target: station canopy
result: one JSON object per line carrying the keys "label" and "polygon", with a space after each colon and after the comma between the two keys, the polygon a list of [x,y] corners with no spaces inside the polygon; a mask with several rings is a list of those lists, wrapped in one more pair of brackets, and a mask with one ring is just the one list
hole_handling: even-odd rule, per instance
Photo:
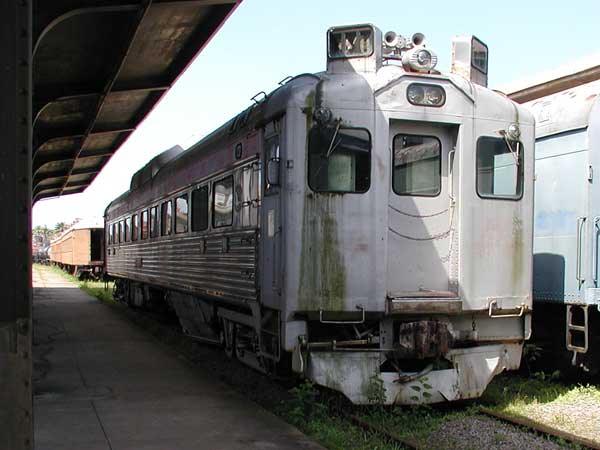
{"label": "station canopy", "polygon": [[32,188],[33,202],[45,198],[81,192],[91,183],[106,163],[221,26],[242,0],[51,0],[35,0],[33,10],[33,105]]}

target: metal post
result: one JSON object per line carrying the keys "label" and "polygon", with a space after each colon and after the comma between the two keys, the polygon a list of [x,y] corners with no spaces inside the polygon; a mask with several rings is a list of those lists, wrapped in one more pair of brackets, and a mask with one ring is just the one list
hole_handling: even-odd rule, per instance
{"label": "metal post", "polygon": [[30,247],[31,209],[31,70],[32,0],[3,0],[0,18],[0,85],[3,89],[0,99],[0,203],[2,207],[2,215],[0,219],[0,252],[2,256],[0,270],[0,449],[33,449],[31,362],[31,340],[32,332],[31,309],[31,264]]}

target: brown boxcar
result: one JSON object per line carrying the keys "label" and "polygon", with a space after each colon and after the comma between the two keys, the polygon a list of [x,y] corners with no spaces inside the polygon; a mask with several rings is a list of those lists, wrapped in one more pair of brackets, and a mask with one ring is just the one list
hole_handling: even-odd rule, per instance
{"label": "brown boxcar", "polygon": [[97,277],[103,272],[104,260],[104,235],[102,227],[79,227],[77,225],[63,233],[51,243],[49,251],[49,258],[52,263],[80,278],[93,277]]}

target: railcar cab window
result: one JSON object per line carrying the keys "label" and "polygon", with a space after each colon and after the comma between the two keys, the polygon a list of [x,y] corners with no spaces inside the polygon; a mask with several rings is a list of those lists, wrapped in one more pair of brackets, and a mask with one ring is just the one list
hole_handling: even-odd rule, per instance
{"label": "railcar cab window", "polygon": [[192,191],[192,208],[191,212],[192,216],[192,231],[202,231],[207,230],[209,221],[208,217],[209,213],[208,198],[208,186],[203,186]]}
{"label": "railcar cab window", "polygon": [[132,217],[131,228],[131,241],[134,241],[138,240],[139,232],[139,218],[138,214],[134,214]]}
{"label": "railcar cab window", "polygon": [[165,236],[166,235],[170,235],[172,232],[172,203],[170,200],[161,204],[161,235]]}
{"label": "railcar cab window", "polygon": [[155,206],[150,209],[150,237],[153,238],[158,236],[158,206]]}
{"label": "railcar cab window", "polygon": [[144,210],[141,214],[141,239],[147,239],[148,237],[148,210]]}
{"label": "railcar cab window", "polygon": [[360,193],[366,192],[370,186],[371,158],[371,137],[367,129],[341,127],[339,124],[335,126],[324,126],[316,125],[309,132],[308,184],[313,191],[327,192],[337,192]]}
{"label": "railcar cab window", "polygon": [[233,222],[233,177],[229,176],[221,180],[214,182],[213,187],[213,227],[217,228],[220,227],[231,226]]}
{"label": "railcar cab window", "polygon": [[188,230],[188,198],[187,193],[178,197],[175,202],[175,233],[186,233]]}
{"label": "railcar cab window", "polygon": [[441,143],[437,138],[430,136],[399,134],[394,137],[393,146],[393,191],[399,195],[422,196],[438,196],[441,190]]}
{"label": "railcar cab window", "polygon": [[509,140],[503,138],[489,137],[481,137],[477,142],[477,192],[480,197],[498,199],[508,199],[517,200],[521,198],[523,193],[523,146],[519,141]]}

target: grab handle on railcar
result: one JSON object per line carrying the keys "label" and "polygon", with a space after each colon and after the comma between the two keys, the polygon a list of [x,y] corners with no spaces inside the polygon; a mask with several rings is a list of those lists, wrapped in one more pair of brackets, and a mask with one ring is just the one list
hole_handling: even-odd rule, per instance
{"label": "grab handle on railcar", "polygon": [[452,202],[456,201],[455,200],[454,193],[454,182],[453,178],[455,154],[456,151],[453,149],[448,152],[448,171],[447,175],[448,185],[448,194]]}
{"label": "grab handle on railcar", "polygon": [[489,304],[489,308],[488,313],[490,318],[503,318],[518,317],[522,317],[525,311],[526,306],[523,302],[519,307],[519,311],[518,313],[506,314],[499,314],[495,315],[493,312],[494,306],[498,305],[496,300],[491,300]]}
{"label": "grab handle on railcar", "polygon": [[593,223],[593,246],[592,250],[593,256],[593,274],[592,274],[594,285],[598,285],[598,235],[600,232],[599,221],[600,223],[600,216],[595,216]]}
{"label": "grab handle on railcar", "polygon": [[577,218],[577,232],[576,237],[577,241],[576,262],[576,280],[581,284],[586,280],[582,276],[582,242],[581,242],[583,235],[583,226],[586,220],[586,216],[582,216]]}
{"label": "grab handle on railcar", "polygon": [[330,320],[324,320],[323,317],[323,309],[319,310],[319,320],[321,323],[328,324],[361,324],[365,322],[366,316],[366,311],[364,307],[357,304],[356,309],[361,310],[362,314],[362,316],[361,320],[356,321]]}

